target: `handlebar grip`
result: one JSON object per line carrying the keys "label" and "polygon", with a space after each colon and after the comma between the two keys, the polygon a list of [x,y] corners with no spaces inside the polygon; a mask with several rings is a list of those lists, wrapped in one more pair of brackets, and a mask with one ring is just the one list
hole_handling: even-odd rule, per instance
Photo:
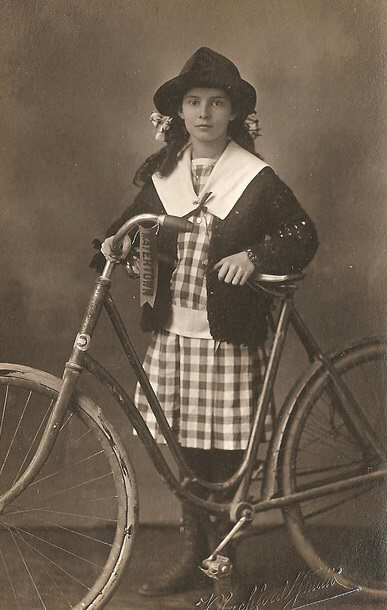
{"label": "handlebar grip", "polygon": [[172,230],[176,232],[192,232],[193,228],[193,223],[182,218],[170,215],[166,215],[164,216],[160,216],[160,224],[164,227]]}

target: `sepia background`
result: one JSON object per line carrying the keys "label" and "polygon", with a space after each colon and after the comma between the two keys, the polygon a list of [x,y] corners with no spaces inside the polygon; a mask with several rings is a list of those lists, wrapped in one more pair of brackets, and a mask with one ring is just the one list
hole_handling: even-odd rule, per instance
{"label": "sepia background", "polygon": [[[208,46],[235,61],[244,77],[256,87],[263,136],[257,140],[257,149],[294,191],[317,225],[321,245],[297,297],[298,306],[324,348],[332,348],[362,336],[381,332],[385,327],[383,273],[385,266],[386,215],[382,169],[385,153],[382,146],[384,124],[382,115],[383,67],[382,30],[386,4],[373,0],[129,0],[93,1],[44,0],[26,3],[3,0],[0,5],[1,35],[1,91],[0,239],[1,269],[0,360],[31,365],[61,376],[95,276],[88,266],[93,253],[91,239],[103,235],[107,225],[130,203],[137,190],[132,183],[133,174],[144,158],[158,148],[148,117],[152,110],[152,94],[161,83],[177,74],[188,57],[200,46]],[[153,471],[144,451],[128,429],[125,435],[140,480],[141,520],[164,522],[176,519],[178,504]],[[106,320],[101,321],[92,353],[133,390],[133,383]],[[147,339],[138,329],[138,285],[117,271],[114,293],[128,323],[133,323],[132,337],[143,355]],[[279,395],[283,395],[288,380],[298,371],[301,358],[291,339],[291,358],[287,354]],[[117,409],[106,399],[111,418],[122,429],[124,421]]]}

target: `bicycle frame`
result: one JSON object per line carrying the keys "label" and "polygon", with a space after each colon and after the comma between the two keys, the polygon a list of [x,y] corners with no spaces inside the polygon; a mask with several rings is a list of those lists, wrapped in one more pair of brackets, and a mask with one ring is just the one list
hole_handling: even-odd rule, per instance
{"label": "bicycle frame", "polygon": [[[264,424],[269,407],[275,381],[282,355],[289,326],[293,327],[308,355],[310,362],[317,364],[316,370],[326,370],[331,376],[340,397],[351,401],[344,412],[344,416],[350,420],[354,433],[365,446],[365,439],[374,445],[372,432],[368,430],[367,421],[330,363],[330,358],[322,352],[293,304],[293,295],[297,286],[287,286],[281,302],[277,326],[275,330],[273,344],[246,450],[241,465],[231,478],[219,483],[211,483],[197,478],[187,465],[181,451],[134,349],[111,295],[108,293],[104,304],[123,349],[140,383],[175,461],[185,478],[182,483],[177,481],[142,418],[131,400],[101,365],[88,356],[84,363],[85,368],[99,379],[115,396],[124,410],[146,448],[158,471],[176,494],[191,503],[216,513],[230,511],[229,505],[203,500],[186,490],[190,483],[194,482],[209,491],[227,491],[239,483],[237,491],[231,503],[235,521],[238,516],[237,506],[244,506],[248,494]],[[275,497],[277,459],[285,427],[284,422],[291,415],[285,410],[273,442],[267,454],[275,458],[267,462],[264,474],[262,500],[252,505],[254,512],[261,512],[274,508],[279,508],[302,500],[320,497],[339,490],[362,484],[370,475],[353,477],[342,481],[304,491],[290,496]],[[380,475],[376,472],[375,479]]]}
{"label": "bicycle frame", "polygon": [[[338,400],[338,408],[349,423],[353,432],[366,448],[370,446],[378,453],[383,454],[359,407],[337,374],[329,356],[323,354],[292,303],[296,284],[279,285],[280,310],[269,359],[255,416],[241,466],[230,479],[217,483],[198,479],[185,462],[181,449],[171,429],[135,351],[118,311],[109,292],[111,275],[116,263],[107,262],[102,275],[97,279],[69,360],[65,366],[62,387],[42,437],[38,450],[27,469],[13,487],[0,498],[0,510],[22,492],[34,478],[48,457],[59,432],[81,372],[87,370],[109,389],[137,432],[156,468],[176,495],[193,505],[215,514],[228,514],[234,522],[240,520],[247,507],[250,514],[283,507],[302,500],[316,498],[369,482],[384,475],[382,471],[363,475],[357,473],[349,478],[320,485],[289,495],[277,495],[276,475],[280,449],[286,426],[296,400],[300,399],[309,381],[317,374],[327,374],[332,382],[332,390]],[[124,390],[105,368],[87,354],[103,306],[105,307],[126,356],[147,398],[173,457],[183,476],[182,483],[177,480],[135,406]],[[296,383],[286,399],[270,444],[264,470],[262,496],[259,501],[248,504],[247,499],[265,420],[268,411],[288,329],[291,324],[305,349],[312,365],[307,374]],[[236,489],[233,500],[225,503],[202,499],[190,491],[189,486],[194,482],[210,492]]]}

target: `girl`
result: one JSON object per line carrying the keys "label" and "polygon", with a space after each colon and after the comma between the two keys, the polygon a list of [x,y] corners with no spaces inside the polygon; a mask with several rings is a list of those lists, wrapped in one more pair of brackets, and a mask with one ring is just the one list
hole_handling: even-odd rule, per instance
{"label": "girl", "polygon": [[[187,218],[194,223],[194,231],[173,237],[161,228],[158,239],[160,257],[157,293],[153,308],[145,303],[142,313],[142,329],[152,332],[152,339],[145,358],[144,367],[189,463],[201,477],[218,481],[229,477],[236,470],[246,445],[259,381],[258,348],[266,340],[270,302],[250,289],[245,283],[255,271],[282,274],[300,270],[312,259],[317,247],[317,237],[312,222],[300,206],[292,192],[254,151],[253,139],[246,121],[255,108],[256,93],[253,87],[241,77],[237,68],[230,60],[208,48],[199,48],[187,62],[178,76],[163,84],[155,93],[154,102],[160,115],[151,117],[165,136],[166,146],[146,160],[136,173],[134,182],[142,188],[135,201],[109,229],[108,235],[112,235],[127,219],[139,213],[167,213]],[[195,568],[208,553],[203,519],[187,506],[183,506],[184,551],[179,565],[141,588],[141,593],[149,595],[171,594],[189,588],[194,582]],[[157,440],[161,440],[158,429],[141,390],[137,387],[135,400]],[[110,237],[101,245],[105,259],[113,259]],[[124,243],[122,257],[128,254],[128,243]]]}

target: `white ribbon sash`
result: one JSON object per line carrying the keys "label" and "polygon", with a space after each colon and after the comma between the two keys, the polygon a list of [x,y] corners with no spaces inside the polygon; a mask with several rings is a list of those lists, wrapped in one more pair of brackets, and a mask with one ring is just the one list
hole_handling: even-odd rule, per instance
{"label": "white ribbon sash", "polygon": [[158,227],[157,225],[150,228],[146,228],[140,225],[139,227],[140,239],[140,251],[139,255],[140,267],[140,302],[141,308],[146,302],[153,308],[156,296],[158,277],[157,242],[157,235]]}

